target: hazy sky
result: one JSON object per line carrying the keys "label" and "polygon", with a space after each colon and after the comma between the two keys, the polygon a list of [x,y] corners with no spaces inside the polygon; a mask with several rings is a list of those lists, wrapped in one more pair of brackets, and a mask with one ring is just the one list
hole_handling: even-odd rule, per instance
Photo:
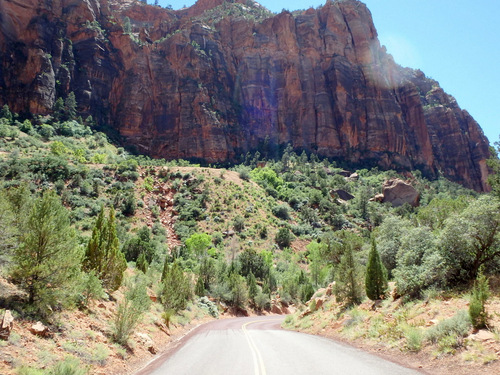
{"label": "hazy sky", "polygon": [[[386,46],[388,51],[400,65],[421,69],[426,75],[438,81],[445,92],[454,96],[462,109],[466,109],[479,123],[491,143],[499,141],[500,127],[500,0],[362,0],[371,11],[381,44]],[[324,4],[325,0],[262,0],[258,2],[274,12],[280,12],[284,8],[291,11]],[[194,4],[195,0],[159,0],[162,6],[169,4],[175,9]]]}

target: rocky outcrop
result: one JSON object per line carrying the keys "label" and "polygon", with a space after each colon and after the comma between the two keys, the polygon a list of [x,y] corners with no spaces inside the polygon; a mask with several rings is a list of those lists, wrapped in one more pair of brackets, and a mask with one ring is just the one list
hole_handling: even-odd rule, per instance
{"label": "rocky outcrop", "polygon": [[[359,164],[402,170],[421,169],[428,177],[436,177],[439,173],[468,187],[481,191],[486,189],[488,143],[477,122],[434,82],[421,72],[399,67],[380,45],[368,8],[358,0],[329,1],[322,7],[294,14],[285,11],[272,17],[262,7],[247,1],[224,2],[217,0],[200,0],[191,8],[175,11],[147,5],[133,0],[33,0],[23,1],[5,0],[0,3],[0,105],[7,103],[14,112],[48,114],[57,98],[75,92],[81,114],[117,130],[127,143],[154,157],[200,159],[210,162],[236,160],[248,151],[259,150],[267,157],[275,156],[287,144],[332,158]],[[131,30],[125,34],[123,27],[125,16],[131,20]]]}
{"label": "rocky outcrop", "polygon": [[0,339],[4,340],[8,340],[8,339],[13,328],[13,325],[14,319],[10,310],[6,310],[1,321],[0,326]]}
{"label": "rocky outcrop", "polygon": [[402,180],[397,178],[393,178],[384,182],[382,189],[382,194],[376,196],[374,199],[383,203],[388,202],[394,207],[398,207],[403,205],[408,204],[414,207],[418,206],[419,202],[420,194],[411,184],[407,183]]}

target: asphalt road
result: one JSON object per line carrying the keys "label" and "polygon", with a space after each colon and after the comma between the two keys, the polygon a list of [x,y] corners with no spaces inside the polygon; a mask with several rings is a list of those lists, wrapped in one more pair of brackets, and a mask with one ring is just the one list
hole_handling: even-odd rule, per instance
{"label": "asphalt road", "polygon": [[201,326],[186,336],[172,349],[135,375],[270,375],[303,375],[307,374],[322,375],[400,375],[421,374],[420,372],[406,368],[350,346],[321,337],[283,330],[279,327],[284,317],[268,316],[219,320]]}

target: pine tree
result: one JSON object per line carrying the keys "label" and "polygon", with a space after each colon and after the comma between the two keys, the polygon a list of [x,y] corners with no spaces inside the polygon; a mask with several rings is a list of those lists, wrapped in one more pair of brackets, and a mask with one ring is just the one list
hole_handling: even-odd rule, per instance
{"label": "pine tree", "polygon": [[47,314],[56,307],[69,305],[74,302],[75,292],[74,283],[80,274],[82,253],[75,239],[75,234],[71,227],[68,213],[55,193],[48,191],[39,197],[25,203],[18,214],[22,216],[19,221],[20,228],[19,245],[14,251],[11,275],[14,281],[28,293],[28,302],[38,313]]}
{"label": "pine tree", "polygon": [[144,273],[146,273],[148,269],[148,262],[144,253],[142,251],[137,259],[136,264],[137,269],[138,269]]}
{"label": "pine tree", "polygon": [[8,105],[6,103],[0,110],[0,118],[4,118],[8,120],[9,123],[12,123],[13,117]]}
{"label": "pine tree", "polygon": [[63,120],[65,114],[64,112],[65,104],[64,106],[64,101],[60,96],[56,101],[53,107],[53,116],[56,121],[60,121]]}
{"label": "pine tree", "polygon": [[481,271],[480,271],[478,276],[476,280],[471,294],[471,298],[469,306],[469,315],[471,319],[472,324],[474,328],[478,329],[486,327],[488,318],[488,313],[487,315],[485,304],[490,295],[488,280]]}
{"label": "pine tree", "polygon": [[131,24],[130,19],[127,15],[123,20],[123,30],[125,34],[127,34],[131,33]]}
{"label": "pine tree", "polygon": [[365,288],[368,299],[369,298],[372,300],[376,300],[384,298],[386,292],[388,287],[387,276],[387,272],[384,266],[381,261],[378,251],[377,251],[375,239],[372,239],[372,246],[369,255],[366,272],[365,281]]}
{"label": "pine tree", "polygon": [[166,311],[171,309],[177,312],[186,308],[188,302],[192,297],[191,283],[188,277],[184,273],[181,267],[176,260],[171,266],[166,266],[167,270],[162,285],[162,291],[160,297]]}
{"label": "pine tree", "polygon": [[77,109],[77,104],[74,92],[70,92],[66,98],[64,104],[64,108],[65,116],[66,120],[72,120],[76,119]]}
{"label": "pine tree", "polygon": [[110,290],[115,290],[120,287],[123,277],[123,273],[127,266],[124,254],[119,250],[119,242],[116,231],[115,216],[115,212],[112,207],[107,221],[104,215],[104,207],[102,207],[93,229],[91,238],[87,246],[84,263],[84,269],[88,271],[94,270],[97,276],[102,280],[105,287]]}
{"label": "pine tree", "polygon": [[247,277],[248,296],[250,300],[254,303],[255,303],[255,297],[256,297],[258,293],[258,289],[255,276],[251,271]]}
{"label": "pine tree", "polygon": [[335,291],[337,300],[346,302],[347,305],[355,305],[361,303],[362,297],[362,288],[360,267],[354,256],[352,245],[351,243],[346,243],[343,255],[341,257],[338,267]]}
{"label": "pine tree", "polygon": [[205,296],[205,289],[202,276],[200,275],[197,280],[195,287],[195,294],[200,297]]}

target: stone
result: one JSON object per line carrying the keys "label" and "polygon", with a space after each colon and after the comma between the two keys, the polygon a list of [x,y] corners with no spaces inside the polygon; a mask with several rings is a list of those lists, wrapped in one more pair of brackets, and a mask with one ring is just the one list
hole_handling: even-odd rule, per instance
{"label": "stone", "polygon": [[[313,151],[322,156],[355,164],[404,171],[419,169],[430,177],[438,177],[441,172],[451,180],[478,191],[487,191],[489,144],[477,122],[423,72],[398,66],[380,43],[369,9],[357,0],[329,1],[322,7],[295,13],[270,14],[263,19],[228,16],[206,26],[205,12],[222,4],[224,0],[199,0],[191,7],[176,11],[130,1],[104,0],[69,1],[27,0],[1,2],[0,63],[2,70],[0,105],[8,104],[13,112],[49,115],[58,96],[74,91],[82,117],[90,115],[100,124],[110,124],[128,144],[151,157],[197,159],[210,163],[236,160],[238,156],[258,149],[266,142],[271,150],[289,144],[297,150]],[[141,40],[140,45],[124,32],[122,19],[130,17],[134,32]],[[259,8],[257,3],[235,0],[224,6],[237,6],[236,2]],[[360,178],[350,173],[349,179]]]}
{"label": "stone", "polygon": [[337,189],[339,190],[333,190],[333,191],[340,199],[344,201],[348,201],[354,199],[354,196],[346,191],[341,189]]}
{"label": "stone", "polygon": [[482,341],[495,340],[495,334],[487,330],[481,329],[483,330],[479,330],[476,334],[471,335],[472,338],[476,340]]}
{"label": "stone", "polygon": [[45,326],[42,322],[38,321],[29,328],[30,332],[35,335],[42,337],[45,337],[49,336],[50,333],[48,327]]}
{"label": "stone", "polygon": [[407,203],[414,207],[418,206],[419,202],[420,195],[414,187],[398,178],[394,178],[384,182],[382,189],[383,198],[382,202],[387,202],[391,203],[393,207],[398,207],[403,205]]}
{"label": "stone", "polygon": [[142,346],[146,348],[151,354],[156,354],[157,352],[156,347],[155,349],[154,343],[150,336],[148,334],[142,333],[138,332],[140,333],[136,333],[136,335],[138,339],[138,343]]}
{"label": "stone", "polygon": [[13,328],[13,325],[14,319],[10,311],[11,310],[6,310],[2,319],[0,326],[0,339],[4,340],[8,340],[8,339]]}

